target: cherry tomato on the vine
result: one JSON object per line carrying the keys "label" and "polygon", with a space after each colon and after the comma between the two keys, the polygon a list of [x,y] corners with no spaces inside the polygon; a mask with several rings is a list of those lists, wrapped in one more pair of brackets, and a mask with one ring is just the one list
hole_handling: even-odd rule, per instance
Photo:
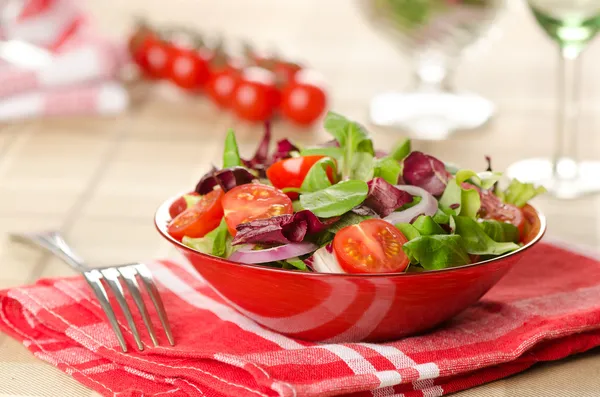
{"label": "cherry tomato on the vine", "polygon": [[272,72],[262,68],[252,67],[244,70],[235,91],[232,102],[232,107],[236,115],[242,119],[250,121],[264,121],[271,118],[279,104],[280,98],[280,94],[275,85],[275,78]]}

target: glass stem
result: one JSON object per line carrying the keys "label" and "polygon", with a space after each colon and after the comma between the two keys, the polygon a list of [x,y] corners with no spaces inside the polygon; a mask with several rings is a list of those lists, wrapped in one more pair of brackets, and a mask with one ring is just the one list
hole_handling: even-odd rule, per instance
{"label": "glass stem", "polygon": [[580,75],[581,70],[580,51],[572,51],[572,48],[561,48],[559,67],[558,96],[559,100],[558,119],[557,127],[556,131],[555,148],[553,160],[553,174],[556,179],[566,181],[576,179],[578,175],[577,141],[580,100]]}
{"label": "glass stem", "polygon": [[452,70],[449,64],[447,57],[443,54],[431,51],[433,52],[420,53],[415,56],[415,88],[419,91],[443,91],[450,90],[450,78]]}

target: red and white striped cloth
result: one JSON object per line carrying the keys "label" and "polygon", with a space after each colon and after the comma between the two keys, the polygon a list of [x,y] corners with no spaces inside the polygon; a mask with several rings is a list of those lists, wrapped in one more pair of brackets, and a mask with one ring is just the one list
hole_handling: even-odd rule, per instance
{"label": "red and white striped cloth", "polygon": [[[263,328],[226,305],[185,263],[158,261],[149,264],[160,286],[174,331],[176,346],[170,347],[163,338],[161,347],[152,347],[150,340],[145,340],[146,351],[122,353],[110,328],[84,280],[80,277],[40,281],[34,285],[0,292],[0,330],[21,341],[33,354],[66,372],[85,385],[107,396],[281,396],[285,397],[350,395],[355,396],[439,396],[485,383],[522,371],[541,361],[556,360],[600,345],[600,263],[598,259],[541,242],[525,254],[525,258],[479,302],[441,328],[424,335],[387,343],[318,344],[289,338]],[[127,334],[129,344],[133,347],[131,335]]]}
{"label": "red and white striped cloth", "polygon": [[[127,108],[129,100],[127,92],[116,80],[118,72],[124,61],[124,49],[107,40],[97,36],[79,7],[72,0],[27,0],[19,15],[0,25],[0,36],[7,39],[14,39],[34,44],[51,52],[53,57],[51,62],[38,68],[28,68],[0,61],[0,121],[9,121],[34,117],[92,114],[114,114]],[[84,103],[75,106],[75,101],[83,97],[87,98]],[[0,16],[3,7],[0,3]]]}

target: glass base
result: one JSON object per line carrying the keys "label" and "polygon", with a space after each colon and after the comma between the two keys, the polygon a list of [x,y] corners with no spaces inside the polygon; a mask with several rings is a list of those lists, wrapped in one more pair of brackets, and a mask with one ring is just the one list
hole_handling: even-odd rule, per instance
{"label": "glass base", "polygon": [[539,158],[519,161],[508,168],[506,173],[508,177],[517,179],[523,182],[529,182],[544,186],[554,197],[562,199],[572,199],[587,195],[600,193],[600,161],[587,161],[577,163],[570,159],[561,159],[558,164],[557,170],[558,178],[553,173],[552,162],[548,159]]}
{"label": "glass base", "polygon": [[492,102],[482,97],[468,93],[455,93],[442,91],[436,92],[398,92],[384,93],[375,97],[370,103],[370,118],[372,123],[381,127],[390,127],[405,130],[411,138],[427,140],[440,140],[448,138],[454,131],[475,129],[486,123],[494,113],[495,108]]}

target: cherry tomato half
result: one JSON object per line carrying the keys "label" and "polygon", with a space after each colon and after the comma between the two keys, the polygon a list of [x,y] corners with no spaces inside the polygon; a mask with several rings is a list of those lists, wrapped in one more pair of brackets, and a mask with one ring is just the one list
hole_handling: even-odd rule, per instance
{"label": "cherry tomato half", "polygon": [[[172,203],[169,209],[169,213],[172,219],[188,208],[188,203],[185,198],[185,196],[181,196],[176,200]],[[195,192],[191,192],[186,195],[191,196],[199,197],[199,194]]]}
{"label": "cherry tomato half", "polygon": [[525,226],[525,218],[521,209],[513,205],[505,203],[491,191],[482,190],[480,191],[481,203],[480,216],[485,219],[491,219],[503,222],[513,223],[519,230],[519,234],[521,238],[524,236]]}
{"label": "cherry tomato half", "polygon": [[408,241],[404,235],[390,223],[380,219],[371,219],[343,228],[334,236],[333,249],[340,266],[348,273],[374,273],[401,272],[405,270],[409,263],[409,259],[402,249],[402,245]]}
{"label": "cherry tomato half", "polygon": [[180,240],[185,236],[192,238],[202,237],[217,227],[223,217],[222,199],[224,195],[221,189],[217,189],[201,197],[198,203],[182,212],[173,219],[168,226],[168,233],[174,238]]}
{"label": "cherry tomato half", "polygon": [[525,219],[525,225],[523,229],[524,230],[520,237],[520,241],[526,244],[533,240],[537,236],[540,231],[541,227],[541,222],[538,215],[532,207],[527,205],[521,209],[523,215]]}
{"label": "cherry tomato half", "polygon": [[[278,161],[269,167],[266,172],[268,178],[275,187],[282,189],[287,187],[300,188],[307,174],[314,164],[326,156],[316,155],[310,155],[308,156],[294,157]],[[334,170],[329,166],[326,171],[328,177],[331,183],[335,183],[334,174]],[[298,195],[297,193],[287,193],[291,199],[296,199]]]}
{"label": "cherry tomato half", "polygon": [[279,105],[280,99],[280,94],[275,85],[275,77],[273,73],[265,69],[257,67],[252,67],[245,70],[235,90],[232,102],[232,107],[237,116],[244,120],[253,121],[264,121],[270,119]]}
{"label": "cherry tomato half", "polygon": [[289,197],[275,187],[261,184],[252,183],[235,187],[225,194],[222,201],[223,205],[225,220],[231,235],[235,236],[237,232],[236,227],[240,224],[249,222],[253,220],[271,218],[271,217],[293,213],[292,203]]}
{"label": "cherry tomato half", "polygon": [[206,61],[199,52],[190,49],[174,48],[172,51],[172,61],[170,65],[169,77],[172,82],[183,89],[191,91],[197,91],[204,87],[210,78],[210,72]]}

